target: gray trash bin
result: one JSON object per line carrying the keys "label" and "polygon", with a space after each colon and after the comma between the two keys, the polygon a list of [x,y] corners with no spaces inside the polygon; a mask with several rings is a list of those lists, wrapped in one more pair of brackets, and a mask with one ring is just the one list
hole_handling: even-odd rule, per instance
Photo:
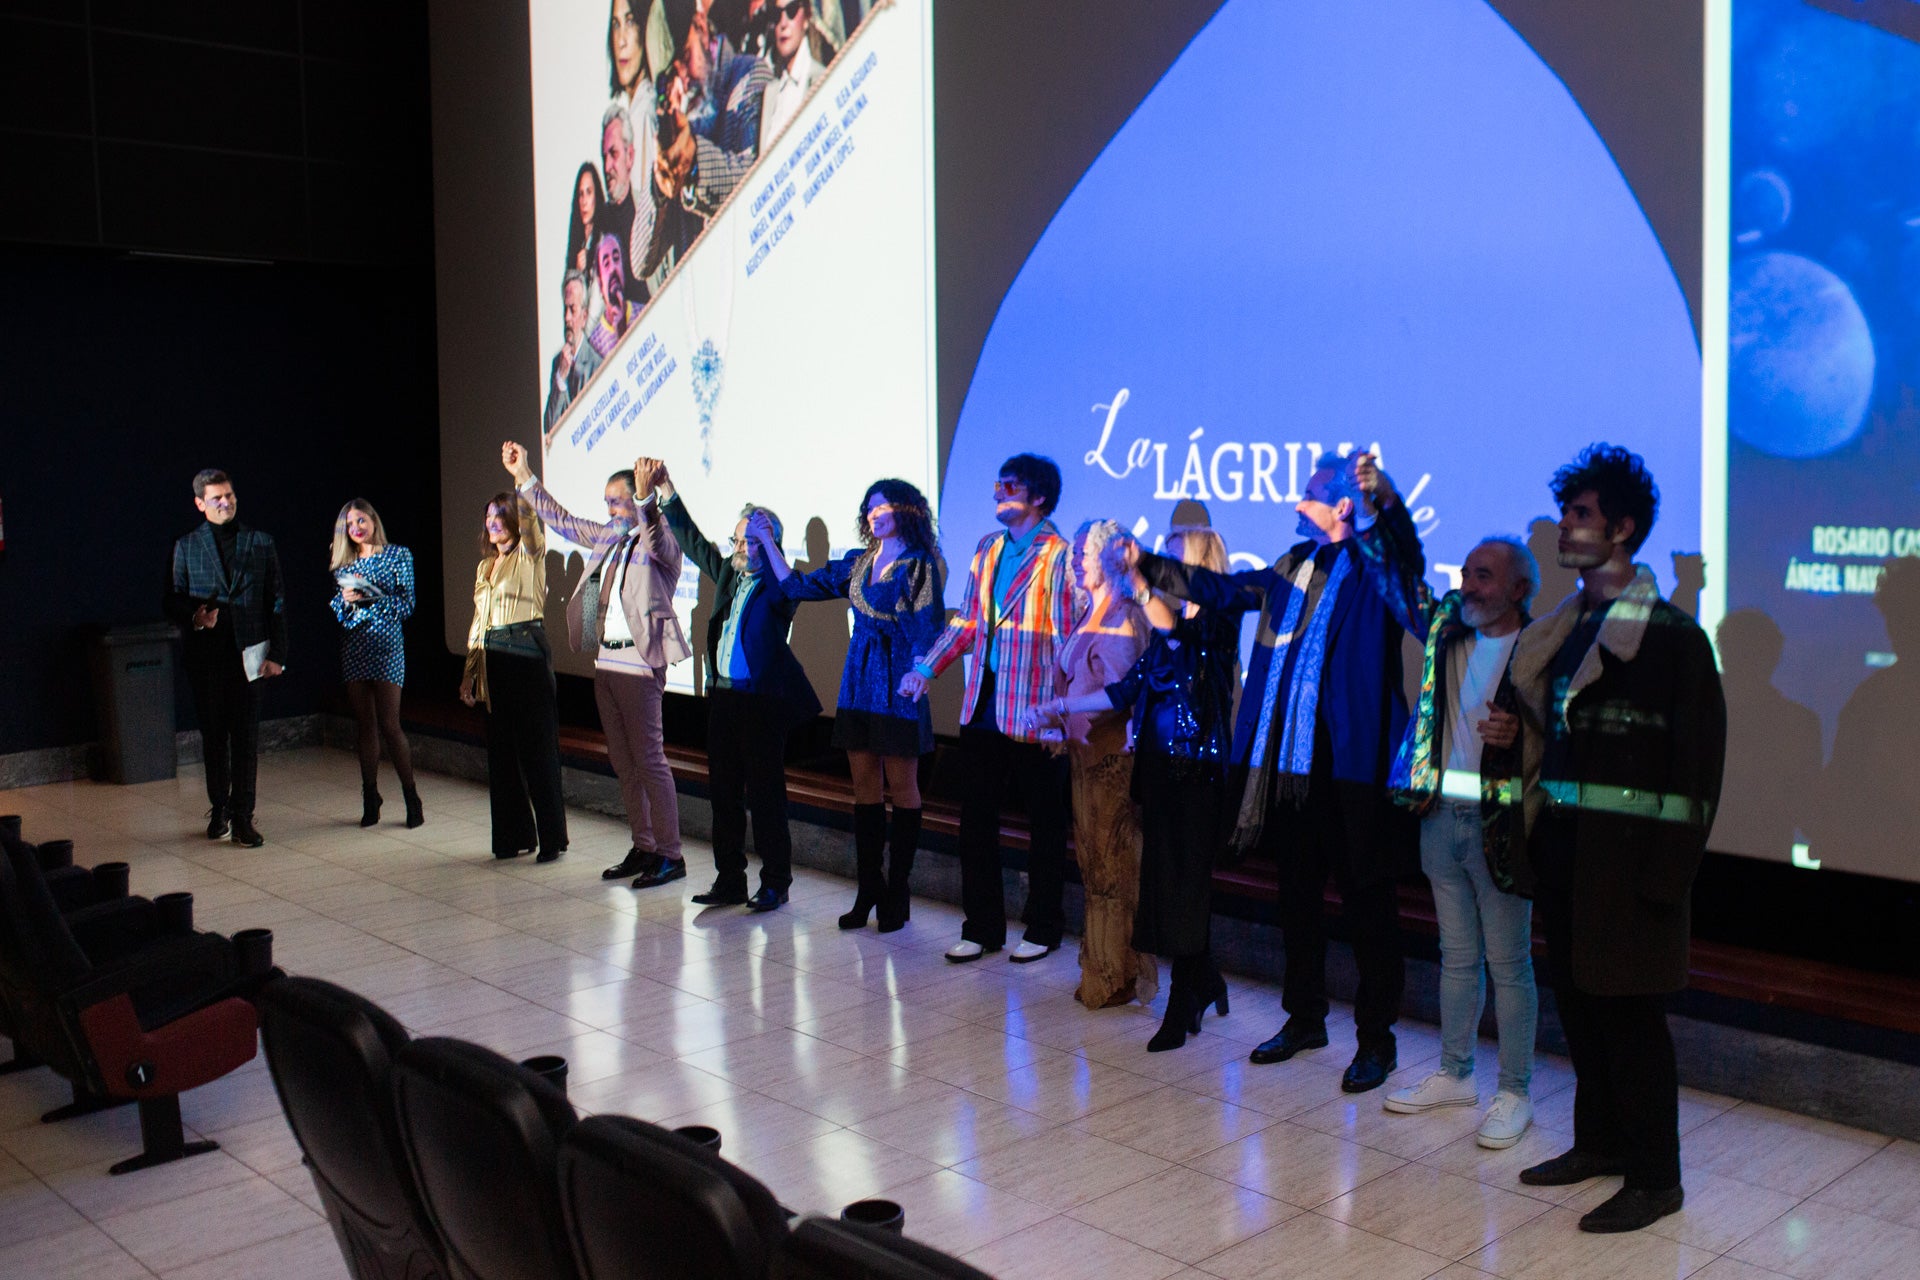
{"label": "gray trash bin", "polygon": [[161,622],[108,627],[94,636],[91,659],[100,731],[100,775],[107,781],[126,784],[175,778],[177,761],[174,707],[174,651],[178,633],[172,625]]}

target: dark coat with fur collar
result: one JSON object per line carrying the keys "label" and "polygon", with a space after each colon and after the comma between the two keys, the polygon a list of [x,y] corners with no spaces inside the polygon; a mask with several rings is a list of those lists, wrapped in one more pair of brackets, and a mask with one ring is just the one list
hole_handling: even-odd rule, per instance
{"label": "dark coat with fur collar", "polygon": [[1542,779],[1540,773],[1551,705],[1550,669],[1557,652],[1577,625],[1580,609],[1577,593],[1521,633],[1509,670],[1521,704],[1529,857],[1537,861],[1538,817],[1550,808],[1573,811],[1575,840],[1571,944],[1575,984],[1588,993],[1613,996],[1669,993],[1687,986],[1691,887],[1704,853],[1721,787],[1727,718],[1719,674],[1709,642],[1695,622],[1661,598],[1651,571],[1642,566],[1634,583],[1614,603],[1573,680],[1567,706],[1573,779]]}

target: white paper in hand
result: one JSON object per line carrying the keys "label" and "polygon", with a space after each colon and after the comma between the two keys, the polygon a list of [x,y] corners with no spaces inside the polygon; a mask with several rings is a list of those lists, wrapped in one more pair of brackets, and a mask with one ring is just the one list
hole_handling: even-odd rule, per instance
{"label": "white paper in hand", "polygon": [[267,660],[268,642],[263,641],[244,647],[242,651],[243,665],[247,680],[251,682],[261,678],[264,664]]}

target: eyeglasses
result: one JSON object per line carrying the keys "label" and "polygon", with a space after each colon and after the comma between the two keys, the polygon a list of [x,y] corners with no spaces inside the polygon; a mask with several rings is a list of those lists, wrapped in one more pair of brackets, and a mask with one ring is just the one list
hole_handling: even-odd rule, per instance
{"label": "eyeglasses", "polygon": [[1029,491],[1027,486],[1023,481],[1001,477],[995,480],[993,490],[996,497],[1025,497]]}
{"label": "eyeglasses", "polygon": [[769,6],[770,12],[776,20],[791,20],[798,16],[807,5],[807,0],[790,0],[783,4],[773,4]]}

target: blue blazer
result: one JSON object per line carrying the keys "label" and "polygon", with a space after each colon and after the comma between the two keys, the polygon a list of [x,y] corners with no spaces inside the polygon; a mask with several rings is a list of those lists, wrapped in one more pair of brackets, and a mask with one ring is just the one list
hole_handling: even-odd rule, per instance
{"label": "blue blazer", "polygon": [[285,665],[287,636],[283,580],[274,542],[270,535],[242,526],[238,528],[232,575],[223,568],[210,523],[203,522],[200,527],[175,542],[171,576],[165,600],[166,615],[179,625],[190,626],[197,605],[212,601],[231,618],[233,639],[240,650],[266,640],[268,660]]}

